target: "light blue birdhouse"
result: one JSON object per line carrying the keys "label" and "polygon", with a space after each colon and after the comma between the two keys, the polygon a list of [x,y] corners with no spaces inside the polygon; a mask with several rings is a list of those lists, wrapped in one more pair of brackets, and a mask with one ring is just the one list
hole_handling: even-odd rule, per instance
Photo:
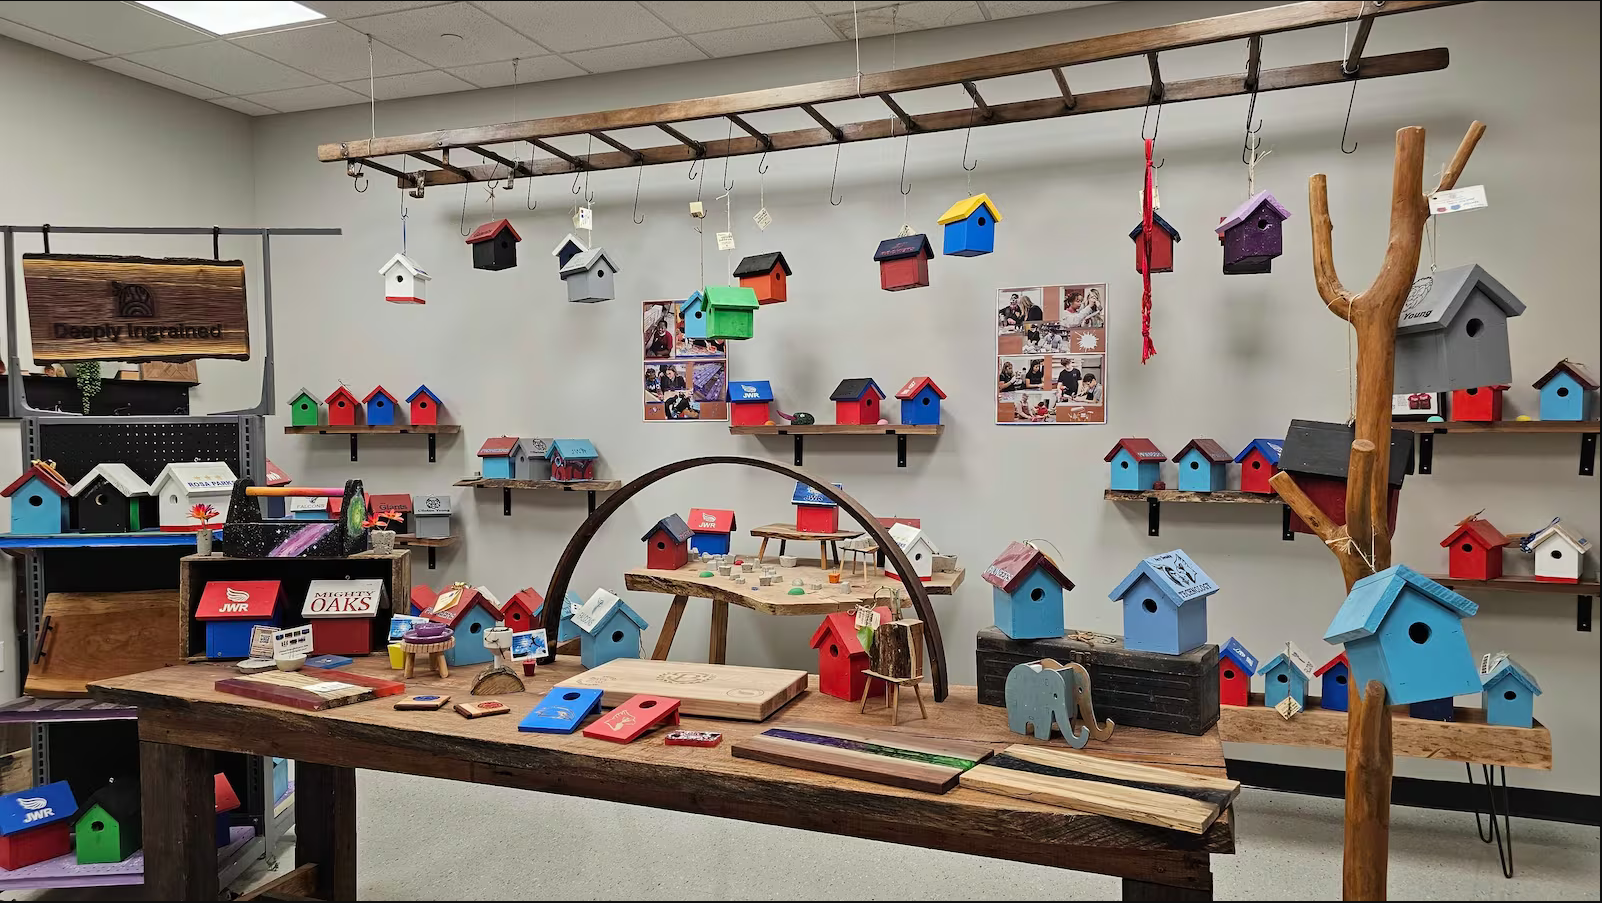
{"label": "light blue birdhouse", "polygon": [[486,479],[513,479],[517,477],[515,465],[523,450],[522,442],[519,437],[502,436],[488,438],[476,454],[480,459],[480,469],[482,477]]}
{"label": "light blue birdhouse", "polygon": [[1488,724],[1528,728],[1533,726],[1533,713],[1534,697],[1541,695],[1542,691],[1533,675],[1509,657],[1501,654],[1495,661],[1491,669],[1482,679],[1482,703]]}
{"label": "light blue birdhouse", "polygon": [[387,425],[394,425],[396,421],[396,411],[399,405],[397,398],[379,385],[363,399],[365,409],[367,424],[372,426]]}
{"label": "light blue birdhouse", "polygon": [[1409,704],[1479,692],[1482,685],[1460,621],[1478,611],[1475,603],[1401,564],[1357,581],[1323,637],[1327,643],[1343,643],[1352,669],[1351,678],[1359,687],[1377,679],[1385,686],[1391,704]]}
{"label": "light blue birdhouse", "polygon": [[598,589],[592,597],[581,605],[572,608],[571,622],[579,632],[581,645],[581,661],[585,668],[592,669],[616,659],[640,657],[640,633],[649,625],[625,602],[605,589]]}
{"label": "light blue birdhouse", "polygon": [[1049,557],[1033,546],[1014,540],[984,571],[981,578],[993,586],[994,621],[997,628],[1012,639],[1054,639],[1064,635],[1064,591],[1073,589],[1074,585]]}
{"label": "light blue birdhouse", "polygon": [[1105,456],[1104,461],[1110,463],[1110,489],[1117,490],[1142,491],[1153,489],[1160,476],[1160,463],[1169,460],[1148,438],[1122,438]]}
{"label": "light blue birdhouse", "polygon": [[1599,385],[1584,367],[1569,360],[1562,360],[1532,385],[1540,392],[1539,412],[1541,421],[1584,421],[1591,418],[1595,395]]}
{"label": "light blue birdhouse", "polygon": [[70,509],[68,500],[72,488],[50,465],[34,463],[0,493],[0,497],[11,498],[11,532],[15,534],[36,535],[59,534],[70,530]]}
{"label": "light blue birdhouse", "polygon": [[1131,650],[1180,655],[1207,642],[1206,612],[1207,598],[1218,591],[1217,585],[1180,549],[1143,559],[1108,596],[1123,603],[1125,647]]}
{"label": "light blue birdhouse", "polygon": [[486,663],[492,660],[494,653],[483,644],[483,631],[498,624],[498,613],[482,594],[472,589],[463,591],[469,598],[463,610],[447,623],[452,627],[456,644],[444,653],[447,663],[451,668]]}
{"label": "light blue birdhouse", "polygon": [[1343,651],[1314,672],[1314,676],[1321,678],[1321,708],[1334,711],[1347,711],[1349,706],[1350,684],[1350,666],[1346,653]]}
{"label": "light blue birdhouse", "polygon": [[557,635],[557,643],[563,643],[580,638],[580,631],[572,622],[572,612],[574,608],[582,605],[583,601],[576,592],[569,590],[563,600],[559,617],[559,625]]}
{"label": "light blue birdhouse", "polygon": [[708,319],[704,294],[699,290],[695,290],[679,309],[684,322],[683,326],[684,334],[689,339],[707,339]]}
{"label": "light blue birdhouse", "polygon": [[1309,661],[1293,643],[1287,642],[1285,650],[1264,664],[1259,673],[1264,679],[1264,704],[1272,709],[1288,697],[1294,700],[1298,706],[1306,708],[1306,690],[1313,671]]}
{"label": "light blue birdhouse", "polygon": [[907,425],[938,425],[940,421],[940,402],[947,396],[928,376],[913,378],[895,394],[901,403],[900,416],[901,423]]}
{"label": "light blue birdhouse", "polygon": [[944,254],[950,256],[977,256],[991,253],[994,248],[995,226],[1002,220],[999,211],[986,194],[981,193],[962,200],[947,210],[936,222],[944,227]]}
{"label": "light blue birdhouse", "polygon": [[1215,441],[1207,438],[1198,438],[1190,441],[1175,458],[1179,474],[1178,489],[1182,491],[1210,492],[1226,489],[1226,467],[1234,458]]}

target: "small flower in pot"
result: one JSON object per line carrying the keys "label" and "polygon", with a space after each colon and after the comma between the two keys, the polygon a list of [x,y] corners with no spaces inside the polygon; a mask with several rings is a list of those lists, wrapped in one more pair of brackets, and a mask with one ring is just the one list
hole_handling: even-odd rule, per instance
{"label": "small flower in pot", "polygon": [[211,555],[213,550],[213,533],[209,526],[209,521],[219,516],[219,513],[212,505],[201,503],[192,506],[188,516],[200,522],[196,536],[197,554],[204,555]]}
{"label": "small flower in pot", "polygon": [[369,547],[371,551],[383,554],[391,553],[395,550],[396,532],[388,528],[391,523],[401,520],[403,516],[401,512],[393,509],[387,509],[382,511],[373,511],[363,522],[363,527],[369,530]]}

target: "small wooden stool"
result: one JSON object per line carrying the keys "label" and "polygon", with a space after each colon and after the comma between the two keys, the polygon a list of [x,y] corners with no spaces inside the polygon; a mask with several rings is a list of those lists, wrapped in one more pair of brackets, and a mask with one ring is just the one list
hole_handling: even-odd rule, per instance
{"label": "small wooden stool", "polygon": [[863,672],[869,679],[864,695],[860,713],[866,713],[868,700],[872,695],[872,681],[876,679],[884,682],[887,686],[886,696],[892,716],[892,726],[897,726],[899,718],[899,692],[903,685],[911,685],[920,711],[920,718],[927,719],[927,713],[921,698],[921,677],[894,678],[866,668]]}
{"label": "small wooden stool", "polygon": [[412,680],[416,655],[427,654],[436,673],[441,678],[449,677],[449,669],[445,657],[445,651],[454,647],[456,637],[452,636],[440,642],[424,643],[417,643],[402,641],[401,646],[405,656],[403,675],[403,679]]}

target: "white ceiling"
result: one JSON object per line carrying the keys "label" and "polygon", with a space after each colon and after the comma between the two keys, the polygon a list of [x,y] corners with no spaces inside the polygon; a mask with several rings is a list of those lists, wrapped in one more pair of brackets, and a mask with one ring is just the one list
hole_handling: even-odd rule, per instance
{"label": "white ceiling", "polygon": [[[373,38],[374,95],[385,100],[513,84],[513,59],[518,59],[518,82],[531,82],[850,40],[855,34],[850,0],[731,2],[715,0],[589,0],[585,2],[438,2],[419,0],[300,0],[330,18],[324,22],[222,38],[128,2],[49,2],[41,0],[0,1],[0,34],[253,116],[362,103],[368,96],[367,35]],[[897,2],[858,2],[856,16],[862,37],[955,25],[1097,5],[1108,0],[920,0]]]}

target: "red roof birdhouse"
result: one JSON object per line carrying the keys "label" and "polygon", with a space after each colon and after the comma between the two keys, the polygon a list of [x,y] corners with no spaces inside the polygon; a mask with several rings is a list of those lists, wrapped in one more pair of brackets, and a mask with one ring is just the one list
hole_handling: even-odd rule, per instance
{"label": "red roof birdhouse", "polygon": [[1508,543],[1506,535],[1487,520],[1473,516],[1458,524],[1454,531],[1442,540],[1440,545],[1449,549],[1449,576],[1456,579],[1491,580],[1503,575],[1503,549]]}
{"label": "red roof birdhouse", "polygon": [[[849,701],[855,701],[862,698],[868,682],[865,672],[870,663],[868,651],[862,644],[855,627],[854,612],[837,612],[825,616],[811,640],[811,647],[818,650],[818,687],[822,693]],[[895,618],[889,607],[880,606],[874,609],[879,615],[881,623],[887,623]]]}
{"label": "red roof birdhouse", "polygon": [[473,266],[477,269],[496,271],[516,266],[516,244],[522,240],[506,218],[478,226],[465,240],[473,249]]}

